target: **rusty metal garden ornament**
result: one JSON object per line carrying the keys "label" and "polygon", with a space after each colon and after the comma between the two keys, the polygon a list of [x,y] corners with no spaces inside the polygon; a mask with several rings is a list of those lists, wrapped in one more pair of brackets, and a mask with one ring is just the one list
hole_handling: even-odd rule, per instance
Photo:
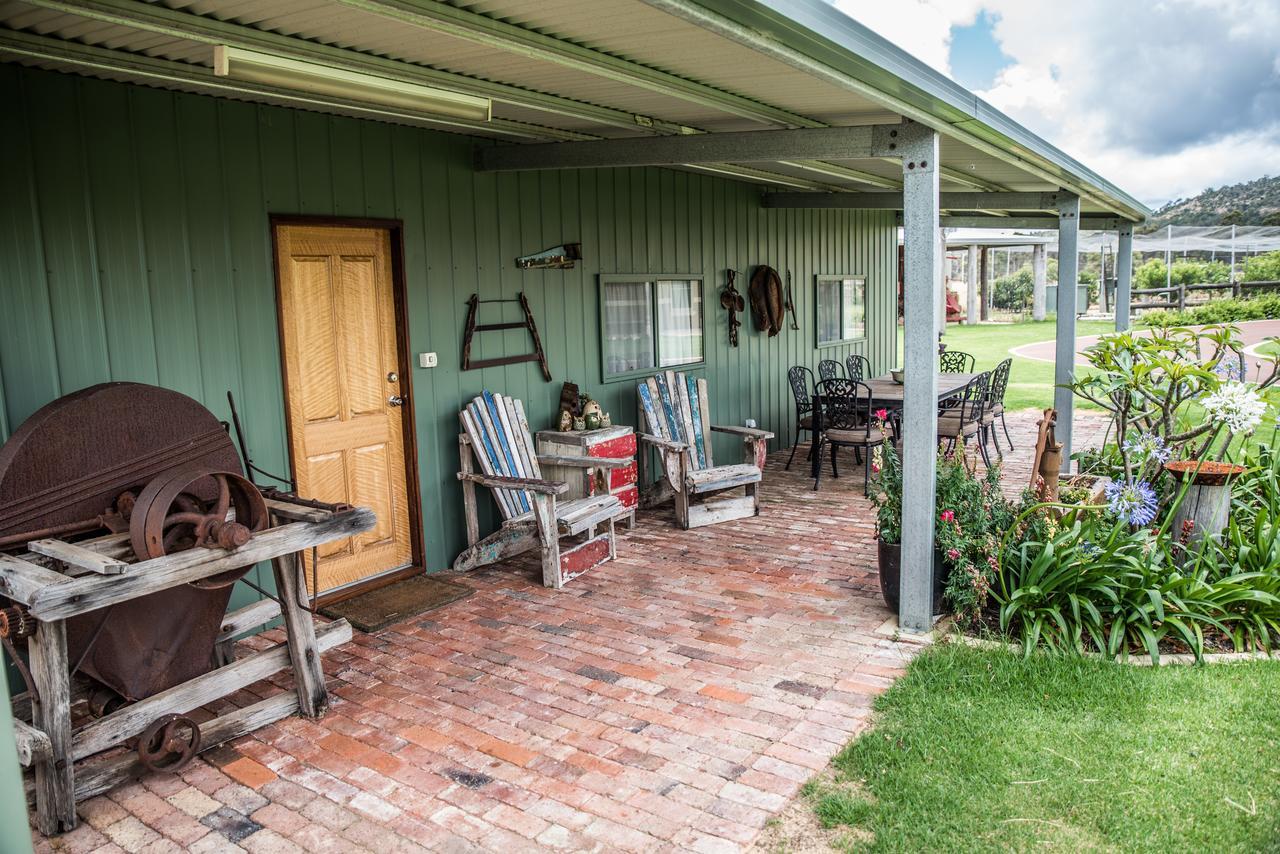
{"label": "rusty metal garden ornament", "polygon": [[728,338],[730,346],[735,347],[739,346],[739,328],[742,322],[737,319],[737,314],[745,310],[745,300],[735,286],[736,270],[730,269],[726,271],[728,280],[720,296],[720,305],[728,311]]}
{"label": "rusty metal garden ornament", "polygon": [[199,752],[202,739],[198,724],[188,716],[176,714],[166,714],[156,719],[140,734],[137,745],[137,751],[140,762],[150,771],[174,773],[186,767]]}

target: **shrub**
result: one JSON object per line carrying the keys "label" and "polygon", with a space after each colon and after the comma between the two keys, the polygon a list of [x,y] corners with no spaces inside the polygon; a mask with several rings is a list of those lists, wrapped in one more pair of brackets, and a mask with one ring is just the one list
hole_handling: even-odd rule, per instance
{"label": "shrub", "polygon": [[1242,271],[1241,280],[1245,282],[1256,281],[1280,281],[1280,249],[1265,254],[1248,257],[1244,260]]}
{"label": "shrub", "polygon": [[1263,319],[1280,318],[1280,294],[1267,293],[1261,295],[1238,299],[1220,299],[1182,311],[1170,310],[1154,310],[1143,313],[1137,320],[1140,325],[1151,327],[1161,327],[1221,324]]}
{"label": "shrub", "polygon": [[1218,283],[1224,283],[1230,280],[1230,267],[1222,262],[1214,261],[1176,260],[1167,273],[1165,262],[1161,259],[1151,259],[1142,264],[1134,271],[1133,280],[1135,289],[1163,288],[1167,286]]}

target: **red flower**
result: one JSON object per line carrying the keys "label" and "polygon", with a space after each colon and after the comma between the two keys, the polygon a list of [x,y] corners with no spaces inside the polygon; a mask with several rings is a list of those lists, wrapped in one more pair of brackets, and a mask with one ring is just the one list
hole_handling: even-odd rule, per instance
{"label": "red flower", "polygon": [[883,421],[887,420],[887,416],[888,414],[886,409],[882,408],[876,411],[875,414],[876,420]]}
{"label": "red flower", "polygon": [[941,512],[940,517],[941,521],[946,522],[953,522],[955,518],[955,515],[953,511],[948,509]]}
{"label": "red flower", "polygon": [[959,550],[955,548],[950,548],[947,553],[947,557],[953,561],[959,558],[960,554]]}

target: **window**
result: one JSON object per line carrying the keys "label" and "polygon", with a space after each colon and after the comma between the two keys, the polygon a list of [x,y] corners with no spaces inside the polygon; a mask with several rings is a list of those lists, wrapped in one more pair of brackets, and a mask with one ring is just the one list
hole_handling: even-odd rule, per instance
{"label": "window", "polygon": [[817,276],[817,346],[861,340],[866,337],[866,278],[854,276]]}
{"label": "window", "polygon": [[701,364],[704,360],[702,279],[692,277],[670,278],[618,275],[601,276],[602,347],[605,378],[618,378],[662,368]]}

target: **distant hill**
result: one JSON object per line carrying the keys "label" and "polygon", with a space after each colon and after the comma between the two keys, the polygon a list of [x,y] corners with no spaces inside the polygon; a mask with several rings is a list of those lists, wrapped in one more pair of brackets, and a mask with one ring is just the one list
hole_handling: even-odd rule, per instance
{"label": "distant hill", "polygon": [[1209,188],[1192,198],[1175,200],[1160,208],[1148,222],[1144,230],[1150,230],[1167,225],[1217,225],[1234,223],[1238,225],[1280,225],[1280,176],[1265,176],[1252,181],[1215,188]]}

